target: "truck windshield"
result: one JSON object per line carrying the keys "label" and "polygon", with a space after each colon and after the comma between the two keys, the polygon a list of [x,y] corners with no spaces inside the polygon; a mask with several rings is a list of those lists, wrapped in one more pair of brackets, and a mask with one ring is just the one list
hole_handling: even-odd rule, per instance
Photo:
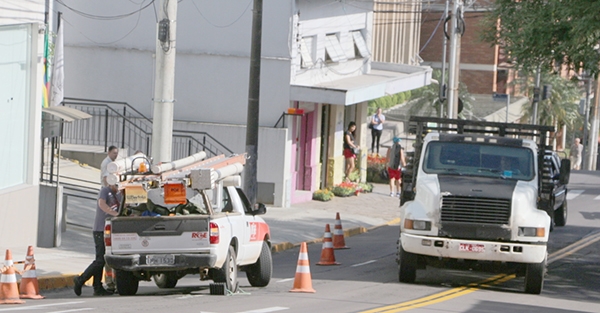
{"label": "truck windshield", "polygon": [[532,151],[527,148],[479,143],[443,142],[430,142],[424,154],[423,169],[426,173],[434,174],[463,175],[491,177],[495,177],[507,179],[530,180],[534,178],[534,160]]}

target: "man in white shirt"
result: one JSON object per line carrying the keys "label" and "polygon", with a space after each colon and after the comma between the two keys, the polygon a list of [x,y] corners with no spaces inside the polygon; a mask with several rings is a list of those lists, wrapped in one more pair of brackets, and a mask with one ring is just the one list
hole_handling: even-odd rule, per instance
{"label": "man in white shirt", "polygon": [[108,187],[108,184],[106,179],[109,174],[107,169],[107,165],[111,162],[115,161],[118,155],[118,148],[115,146],[110,146],[108,150],[107,157],[102,161],[101,166],[101,181],[102,187]]}

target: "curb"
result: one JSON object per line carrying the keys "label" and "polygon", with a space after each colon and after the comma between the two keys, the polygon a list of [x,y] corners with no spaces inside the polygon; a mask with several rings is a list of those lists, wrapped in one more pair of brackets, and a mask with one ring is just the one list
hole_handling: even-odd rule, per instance
{"label": "curb", "polygon": [[[386,223],[381,225],[377,225],[367,229],[367,228],[361,226],[348,229],[344,230],[344,236],[349,237],[357,235],[371,231],[381,227],[394,225],[396,224],[400,224],[401,218],[396,218]],[[301,243],[294,244],[290,242],[284,242],[280,243],[274,244],[270,247],[272,252],[280,252],[294,248],[300,247]],[[309,244],[319,243],[323,242],[323,237],[303,242]]]}
{"label": "curb", "polygon": [[73,278],[78,275],[72,274],[63,274],[65,275],[56,276],[38,277],[38,283],[40,291],[45,290],[45,291],[70,287],[74,286]]}

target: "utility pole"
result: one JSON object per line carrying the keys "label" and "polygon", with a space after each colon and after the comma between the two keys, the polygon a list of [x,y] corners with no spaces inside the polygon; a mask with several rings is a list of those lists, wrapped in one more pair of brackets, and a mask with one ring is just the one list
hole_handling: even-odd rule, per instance
{"label": "utility pole", "polygon": [[253,13],[251,50],[250,61],[249,90],[247,116],[246,149],[248,158],[244,170],[244,190],[249,202],[253,205],[256,201],[257,179],[257,159],[258,141],[259,119],[260,74],[261,60],[262,17],[263,0],[254,0]]}
{"label": "utility pole", "polygon": [[590,102],[592,78],[591,76],[588,76],[586,82],[586,123],[584,127],[584,133],[587,128],[587,122],[591,116],[590,129],[586,137],[584,135],[584,140],[587,138],[587,142],[584,141],[584,149],[585,153],[584,166],[581,167],[587,170],[594,170],[597,150],[598,140],[598,102],[597,89],[594,97],[595,99],[593,107]]}
{"label": "utility pole", "polygon": [[151,155],[153,159],[154,164],[170,162],[172,157],[172,143],[174,100],[174,90],[176,42],[177,0],[161,0],[159,6],[157,31],[156,54],[155,88],[153,101],[154,105],[152,141]]}
{"label": "utility pole", "polygon": [[510,93],[507,92],[506,94],[507,94],[506,110],[506,114],[505,123],[508,123],[509,112],[510,100]]}
{"label": "utility pole", "polygon": [[589,140],[588,127],[590,107],[589,101],[591,90],[591,81],[589,76],[584,72],[585,84],[585,97],[584,110],[585,108],[584,114],[583,137],[580,142],[584,145],[582,160],[582,164],[581,169],[588,169],[589,163],[588,159],[589,155]]}
{"label": "utility pole", "polygon": [[443,17],[445,22],[444,23],[444,32],[443,43],[441,73],[441,78],[439,84],[439,97],[440,104],[439,117],[442,118],[443,116],[443,105],[447,98],[446,95],[446,72],[447,50],[447,40],[448,42],[447,33],[447,25],[446,20],[448,16],[449,4],[450,0],[446,0],[445,4],[445,8]]}
{"label": "utility pole", "polygon": [[536,80],[534,89],[533,106],[533,112],[532,119],[531,123],[535,125],[537,124],[537,119],[538,105],[541,93],[540,94],[541,74],[541,65],[538,65],[536,76]]}
{"label": "utility pole", "polygon": [[458,112],[458,103],[459,95],[458,91],[459,83],[460,61],[461,38],[465,28],[463,17],[463,0],[454,0],[453,4],[451,20],[450,45],[449,74],[449,84],[447,101],[448,105],[447,109],[449,118],[457,118]]}

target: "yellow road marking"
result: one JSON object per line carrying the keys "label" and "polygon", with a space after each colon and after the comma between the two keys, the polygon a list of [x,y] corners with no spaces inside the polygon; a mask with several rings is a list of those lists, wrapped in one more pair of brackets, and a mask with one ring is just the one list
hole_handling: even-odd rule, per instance
{"label": "yellow road marking", "polygon": [[404,311],[426,306],[445,301],[477,291],[483,285],[495,285],[508,280],[514,278],[514,275],[501,274],[489,278],[477,283],[472,283],[465,286],[458,287],[442,292],[418,299],[397,304],[378,308],[372,310],[360,312],[363,313],[391,313]]}
{"label": "yellow road marking", "polygon": [[590,236],[583,238],[576,242],[560,250],[555,252],[549,256],[549,260],[548,263],[551,263],[574,253],[600,240],[600,231]]}
{"label": "yellow road marking", "polygon": [[[392,313],[404,311],[427,306],[459,297],[473,292],[483,288],[488,288],[494,285],[497,285],[516,278],[516,274],[500,274],[483,280],[479,282],[468,284],[469,285],[454,288],[428,296],[413,300],[392,305],[377,308],[370,310],[360,312],[362,313]],[[551,254],[548,259],[548,264],[552,263],[576,252],[600,240],[600,232],[582,239],[562,249]]]}

